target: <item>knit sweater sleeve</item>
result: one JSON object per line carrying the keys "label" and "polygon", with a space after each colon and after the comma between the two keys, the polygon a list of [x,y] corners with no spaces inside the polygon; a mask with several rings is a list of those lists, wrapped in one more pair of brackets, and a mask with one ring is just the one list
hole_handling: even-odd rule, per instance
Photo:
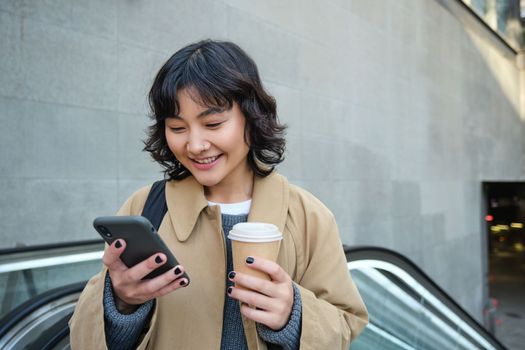
{"label": "knit sweater sleeve", "polygon": [[257,331],[260,337],[266,342],[278,345],[285,350],[295,350],[299,349],[301,334],[302,304],[299,289],[294,282],[293,284],[294,300],[290,317],[287,324],[282,329],[275,331],[264,325],[257,323]]}
{"label": "knit sweater sleeve", "polygon": [[110,350],[122,350],[133,349],[137,343],[148,320],[155,301],[151,300],[141,305],[134,313],[127,315],[121,314],[116,307],[109,273],[106,276],[103,302],[104,306],[105,332],[107,348]]}

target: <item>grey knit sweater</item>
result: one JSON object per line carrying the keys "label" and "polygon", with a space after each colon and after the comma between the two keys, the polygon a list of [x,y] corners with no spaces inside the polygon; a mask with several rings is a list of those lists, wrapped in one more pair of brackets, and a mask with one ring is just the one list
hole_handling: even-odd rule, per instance
{"label": "grey knit sweater", "polygon": [[[116,308],[110,279],[108,273],[104,294],[104,309],[106,342],[109,350],[125,350],[134,348],[150,316],[154,304],[154,300],[147,302],[139,307],[133,314],[127,315],[120,314]],[[299,349],[299,345],[301,329],[301,320],[302,308],[300,295],[297,287],[294,283],[294,302],[290,319],[283,329],[275,331],[261,324],[257,324],[257,330],[260,337],[267,343],[274,344],[279,348],[290,350]],[[239,302],[225,294],[222,335],[221,342],[221,350],[227,350],[231,349],[240,350],[247,349],[247,345],[240,312]],[[236,223],[247,221],[247,215],[232,215],[222,214],[222,227],[226,237],[227,259],[227,273],[233,270],[231,243],[227,237],[228,233]],[[234,285],[225,275],[227,287]]]}

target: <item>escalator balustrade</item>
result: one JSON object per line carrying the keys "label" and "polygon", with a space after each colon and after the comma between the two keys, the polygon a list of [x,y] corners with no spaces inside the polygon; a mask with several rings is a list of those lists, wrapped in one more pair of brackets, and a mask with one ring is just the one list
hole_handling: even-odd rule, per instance
{"label": "escalator balustrade", "polygon": [[[506,348],[468,314],[421,270],[407,258],[390,250],[372,247],[345,248],[349,270],[360,291],[370,313],[370,323],[351,346],[351,350],[429,349],[479,349],[498,350]],[[0,253],[0,283],[6,287],[3,294],[0,324],[0,349],[69,350],[69,331],[67,324],[86,280],[100,270],[103,242],[97,241],[47,247],[24,249]]]}

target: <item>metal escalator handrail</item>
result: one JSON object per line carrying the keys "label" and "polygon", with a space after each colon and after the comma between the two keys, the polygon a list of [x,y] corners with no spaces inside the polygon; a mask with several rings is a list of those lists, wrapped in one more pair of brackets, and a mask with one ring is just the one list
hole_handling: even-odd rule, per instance
{"label": "metal escalator handrail", "polygon": [[[58,326],[58,331],[55,329],[48,330],[40,337],[44,338],[45,344],[40,345],[42,350],[51,350],[65,338],[69,336],[70,332],[68,321],[72,316],[73,311],[72,311],[55,324]],[[47,335],[50,334],[50,336]]]}
{"label": "metal escalator handrail", "polygon": [[412,261],[405,256],[395,251],[383,247],[365,246],[349,246],[343,245],[347,260],[347,262],[366,260],[378,260],[393,264],[405,271],[441,302],[449,308],[460,318],[479,333],[496,347],[502,349],[507,348],[476,320],[462,307],[429,276],[419,267]]}
{"label": "metal escalator handrail", "polygon": [[68,295],[81,292],[84,288],[87,282],[88,281],[83,281],[54,289],[41,294],[36,297],[29,300],[14,309],[4,316],[0,321],[0,339],[6,335],[10,330],[26,317],[36,310],[56,300]]}
{"label": "metal escalator handrail", "polygon": [[90,252],[75,253],[69,254],[63,254],[63,255],[29,259],[19,261],[4,263],[0,263],[0,273],[12,273],[22,271],[26,271],[39,268],[63,265],[90,261],[101,260],[103,253],[103,249]]}
{"label": "metal escalator handrail", "polygon": [[38,268],[68,264],[98,260],[102,257],[104,246],[104,240],[91,240],[85,241],[34,246],[13,248],[0,250],[0,273],[10,273]]}
{"label": "metal escalator handrail", "polygon": [[43,251],[59,249],[66,248],[75,248],[79,247],[92,245],[97,244],[103,244],[105,240],[99,239],[93,240],[87,240],[66,242],[49,244],[38,245],[28,246],[23,246],[11,248],[0,249],[0,255],[14,254],[38,251]]}

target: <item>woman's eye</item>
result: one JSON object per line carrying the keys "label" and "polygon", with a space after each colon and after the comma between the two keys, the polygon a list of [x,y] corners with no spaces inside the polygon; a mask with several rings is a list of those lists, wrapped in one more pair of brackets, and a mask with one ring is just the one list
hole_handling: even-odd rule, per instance
{"label": "woman's eye", "polygon": [[219,122],[217,123],[210,123],[206,124],[206,127],[214,129],[212,128],[216,128],[219,127],[222,123],[223,122]]}
{"label": "woman's eye", "polygon": [[170,127],[170,130],[176,133],[179,133],[184,131],[186,129],[183,127]]}

